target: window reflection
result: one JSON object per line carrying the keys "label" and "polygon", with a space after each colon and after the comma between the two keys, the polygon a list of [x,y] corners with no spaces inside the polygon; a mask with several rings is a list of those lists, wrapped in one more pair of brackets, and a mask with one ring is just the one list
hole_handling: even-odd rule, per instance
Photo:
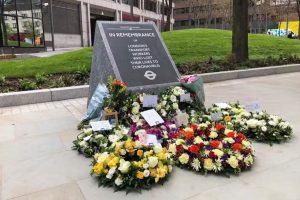
{"label": "window reflection", "polygon": [[0,0],[0,46],[9,46],[32,47],[39,47],[44,46],[43,31],[43,27],[41,7],[41,0]]}

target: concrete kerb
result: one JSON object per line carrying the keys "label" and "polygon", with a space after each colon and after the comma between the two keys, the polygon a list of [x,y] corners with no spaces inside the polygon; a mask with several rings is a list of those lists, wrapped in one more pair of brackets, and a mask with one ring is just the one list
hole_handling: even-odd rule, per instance
{"label": "concrete kerb", "polygon": [[[0,94],[0,107],[4,107],[24,105],[29,104],[40,103],[70,99],[88,97],[89,89],[89,85],[81,85],[83,86],[78,86],[59,88],[28,91],[20,92],[4,93]],[[257,68],[242,70],[231,71],[210,73],[200,75],[205,83],[215,82],[229,80],[245,78],[278,74],[296,72],[300,72],[300,64],[292,64],[294,65],[273,66],[271,67]]]}

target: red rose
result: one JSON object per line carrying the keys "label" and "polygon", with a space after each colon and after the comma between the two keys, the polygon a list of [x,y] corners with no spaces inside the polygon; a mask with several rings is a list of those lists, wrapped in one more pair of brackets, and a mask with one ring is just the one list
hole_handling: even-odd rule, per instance
{"label": "red rose", "polygon": [[237,139],[240,141],[242,141],[247,138],[246,137],[244,134],[240,133],[237,134]]}
{"label": "red rose", "polygon": [[216,140],[212,140],[210,143],[210,145],[214,148],[218,148],[220,143],[220,141]]}
{"label": "red rose", "polygon": [[236,151],[238,151],[242,150],[242,145],[240,143],[236,143],[232,145],[232,149]]}
{"label": "red rose", "polygon": [[194,132],[190,131],[187,131],[185,134],[186,139],[192,139],[194,136]]}
{"label": "red rose", "polygon": [[253,151],[250,149],[246,149],[245,152],[247,154],[249,154]]}
{"label": "red rose", "polygon": [[233,132],[228,132],[227,135],[228,137],[233,138],[235,137],[235,133]]}
{"label": "red rose", "polygon": [[198,125],[194,123],[192,125],[191,123],[191,128],[195,131],[198,129]]}
{"label": "red rose", "polygon": [[182,145],[178,145],[177,147],[176,145],[176,149],[178,153],[183,153],[184,151],[184,149]]}
{"label": "red rose", "polygon": [[215,126],[218,132],[219,130],[220,132],[220,130],[225,128],[225,126],[221,124],[216,124]]}
{"label": "red rose", "polygon": [[208,156],[211,158],[215,158],[215,156],[214,152],[211,151],[211,153],[210,151]]}
{"label": "red rose", "polygon": [[191,145],[188,150],[192,153],[195,154],[199,152],[200,148],[199,146],[195,145]]}

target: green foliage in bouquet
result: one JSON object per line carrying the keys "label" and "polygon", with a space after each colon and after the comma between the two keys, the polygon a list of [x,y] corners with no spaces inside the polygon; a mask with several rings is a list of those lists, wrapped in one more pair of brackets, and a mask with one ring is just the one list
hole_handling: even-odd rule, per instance
{"label": "green foliage in bouquet", "polygon": [[112,131],[95,132],[89,127],[91,126],[87,126],[81,130],[83,131],[78,135],[76,140],[73,141],[73,145],[72,149],[77,151],[82,154],[86,157],[92,157],[95,153],[104,152],[111,148],[112,148],[113,144],[118,141],[122,139],[127,139],[127,137],[128,129],[127,129],[123,127],[115,127]]}
{"label": "green foliage in bouquet", "polygon": [[238,131],[246,134],[246,136],[257,141],[271,144],[285,142],[291,138],[293,132],[292,128],[289,123],[284,120],[279,116],[270,114],[265,111],[259,112],[247,112],[244,106],[238,103],[229,103],[227,108],[220,108],[219,106],[215,105],[208,109],[211,113],[221,112],[223,118],[217,122],[227,125],[227,127],[232,128]]}
{"label": "green foliage in bouquet", "polygon": [[169,147],[169,151],[173,153],[177,166],[206,174],[212,172],[219,174],[228,175],[231,173],[239,174],[242,170],[250,169],[253,164],[254,160],[253,150],[252,149],[251,144],[243,134],[227,129],[223,124],[217,124],[204,123],[200,124],[193,124],[189,127],[179,130],[177,135]]}
{"label": "green foliage in bouquet", "polygon": [[141,189],[150,189],[153,185],[158,183],[163,184],[167,179],[172,170],[173,162],[171,155],[166,149],[159,146],[154,147],[148,146],[142,146],[138,141],[134,141],[130,138],[125,141],[120,141],[114,144],[114,148],[109,151],[102,153],[98,153],[94,155],[93,166],[91,174],[98,178],[99,186],[107,186],[114,187],[115,191],[122,190],[126,190],[127,192],[136,191],[141,191]]}

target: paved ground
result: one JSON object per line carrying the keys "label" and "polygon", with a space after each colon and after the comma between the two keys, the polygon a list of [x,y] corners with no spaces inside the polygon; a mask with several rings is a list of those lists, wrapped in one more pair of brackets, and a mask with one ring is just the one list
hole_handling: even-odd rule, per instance
{"label": "paved ground", "polygon": [[239,100],[243,103],[259,100],[265,109],[272,113],[279,114],[292,123],[295,129],[295,136],[291,142],[285,144],[271,146],[255,143],[256,155],[256,162],[252,170],[231,178],[219,177],[213,175],[203,176],[176,168],[169,181],[162,187],[158,186],[150,191],[146,191],[141,194],[131,194],[127,195],[123,192],[114,193],[111,188],[98,188],[96,182],[89,176],[90,166],[90,160],[79,155],[74,151],[70,150],[72,141],[76,136],[77,132],[75,128],[85,109],[86,99],[80,99],[18,107],[0,109],[0,200],[10,199],[19,200],[40,200],[49,199],[54,200],[67,199],[72,200],[137,199],[156,199],[171,200],[181,199],[214,200],[238,199],[249,200],[300,200],[300,194],[300,125],[299,121],[300,105],[300,73],[289,74],[205,84],[207,99],[207,104],[232,100]]}
{"label": "paved ground", "polygon": [[16,56],[18,57],[26,57],[26,55],[29,57],[50,57],[56,55],[62,54],[68,52],[78,50],[83,48],[81,47],[73,47],[71,48],[56,48],[55,52],[54,50],[53,52],[51,48],[48,48],[46,52],[35,53],[27,54],[22,54]]}

